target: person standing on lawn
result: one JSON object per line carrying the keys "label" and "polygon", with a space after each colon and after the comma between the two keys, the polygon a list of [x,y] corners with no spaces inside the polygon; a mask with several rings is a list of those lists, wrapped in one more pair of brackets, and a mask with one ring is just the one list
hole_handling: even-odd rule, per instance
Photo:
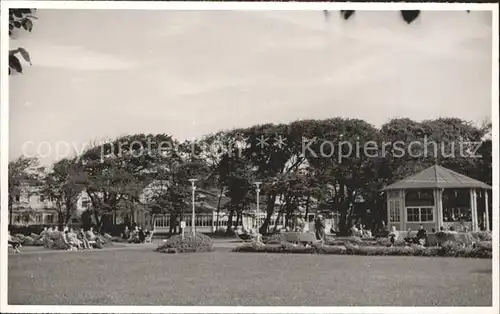
{"label": "person standing on lawn", "polygon": [[427,244],[428,240],[427,239],[427,232],[422,224],[421,226],[420,224],[419,230],[418,230],[416,238],[417,238],[417,242],[422,245],[422,246]]}

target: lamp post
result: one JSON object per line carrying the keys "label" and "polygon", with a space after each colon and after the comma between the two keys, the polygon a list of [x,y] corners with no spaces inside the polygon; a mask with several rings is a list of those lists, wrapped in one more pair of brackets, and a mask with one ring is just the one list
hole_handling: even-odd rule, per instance
{"label": "lamp post", "polygon": [[259,225],[259,218],[260,210],[259,206],[260,194],[260,186],[262,182],[254,182],[254,183],[256,186],[256,198],[257,196],[256,203],[256,229],[257,233],[259,233],[259,229],[258,231]]}
{"label": "lamp post", "polygon": [[195,182],[199,180],[197,179],[189,179],[190,183],[191,181],[192,189],[192,227],[191,225],[193,238],[194,240],[195,236],[195,191],[196,189]]}

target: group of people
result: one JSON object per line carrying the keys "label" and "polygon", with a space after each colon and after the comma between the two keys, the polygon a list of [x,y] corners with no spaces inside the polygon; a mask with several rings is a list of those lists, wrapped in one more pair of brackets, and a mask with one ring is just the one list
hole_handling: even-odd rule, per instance
{"label": "group of people", "polygon": [[365,225],[359,224],[355,225],[353,225],[350,230],[351,231],[351,235],[355,237],[366,238],[372,238],[372,234],[371,230],[367,229]]}
{"label": "group of people", "polygon": [[[405,243],[410,244],[415,244],[423,246],[428,245],[428,235],[426,230],[423,225],[420,225],[418,230],[416,236],[412,236],[412,230],[410,229],[409,228],[404,239]],[[393,226],[391,231],[389,234],[389,238],[392,246],[395,242],[395,239],[399,236],[399,232],[397,231],[395,226]]]}
{"label": "group of people", "polygon": [[73,250],[71,251],[81,250],[85,249],[90,250],[94,247],[90,244],[95,242],[99,248],[99,239],[94,232],[93,228],[91,227],[86,231],[82,228],[75,230],[71,228],[66,226],[61,233],[57,227],[53,228],[54,227],[48,228],[46,226],[40,235],[44,240],[44,247],[50,247],[50,241],[55,235],[59,234],[62,241],[66,247],[67,250]]}
{"label": "group of people", "polygon": [[145,242],[147,238],[151,233],[148,229],[144,230],[140,227],[136,225],[133,230],[130,230],[126,225],[124,231],[122,234],[122,239],[126,240],[130,243],[143,243]]}
{"label": "group of people", "polygon": [[[63,248],[71,251],[86,249],[90,250],[93,248],[91,244],[95,243],[95,247],[100,247],[100,240],[94,232],[93,228],[91,227],[86,231],[82,228],[75,230],[69,227],[64,227],[61,232],[58,227],[45,227],[36,240],[43,239],[44,247],[49,248],[53,248],[55,241],[59,241],[59,246],[63,245]],[[9,229],[8,236],[8,244],[12,245],[14,252],[19,253],[22,246],[20,242],[15,239],[11,234]]]}

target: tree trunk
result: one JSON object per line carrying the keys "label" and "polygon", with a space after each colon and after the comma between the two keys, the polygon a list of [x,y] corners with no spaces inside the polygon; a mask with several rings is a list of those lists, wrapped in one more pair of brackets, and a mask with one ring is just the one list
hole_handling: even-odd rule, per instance
{"label": "tree trunk", "polygon": [[266,217],[259,231],[262,234],[263,231],[267,231],[269,229],[268,227],[272,216],[274,212],[274,208],[276,200],[276,194],[272,193],[274,194],[270,194],[267,198],[266,211]]}
{"label": "tree trunk", "polygon": [[64,222],[65,218],[62,210],[59,210],[58,213],[58,226],[61,230],[61,232],[64,226]]}
{"label": "tree trunk", "polygon": [[283,210],[280,210],[275,221],[274,230],[273,232],[277,232],[277,228],[279,224],[279,223],[283,218]]}
{"label": "tree trunk", "polygon": [[232,226],[233,220],[234,208],[231,208],[230,212],[229,213],[228,220],[227,224],[226,235],[230,235],[232,232]]}
{"label": "tree trunk", "polygon": [[215,231],[217,231],[219,227],[220,217],[220,211],[222,196],[222,194],[224,190],[224,186],[222,186],[218,197],[218,201],[216,213],[216,226]]}
{"label": "tree trunk", "polygon": [[310,203],[310,198],[312,197],[308,196],[306,201],[305,216],[304,218],[307,225],[309,222],[308,218]]}
{"label": "tree trunk", "polygon": [[[180,221],[183,221],[184,219],[184,215],[182,209],[180,212],[179,218],[180,216]],[[179,226],[179,233],[180,235],[183,231],[183,228]]]}
{"label": "tree trunk", "polygon": [[177,217],[176,215],[172,213],[169,218],[170,219],[169,228],[169,235],[175,234],[176,233],[177,221]]}
{"label": "tree trunk", "polygon": [[99,214],[97,209],[95,209],[94,211],[94,215],[96,226],[96,228],[99,232],[102,226],[102,219],[99,219]]}

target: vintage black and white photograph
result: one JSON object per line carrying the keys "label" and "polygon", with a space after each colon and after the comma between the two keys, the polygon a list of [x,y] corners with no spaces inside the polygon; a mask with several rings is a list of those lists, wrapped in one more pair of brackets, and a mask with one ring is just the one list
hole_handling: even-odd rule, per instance
{"label": "vintage black and white photograph", "polygon": [[498,123],[491,109],[499,103],[492,97],[492,68],[499,65],[493,55],[493,7],[486,5],[483,9],[423,10],[255,10],[89,9],[9,8],[9,126],[8,179],[8,195],[2,194],[4,226],[8,228],[7,302],[9,306],[43,305],[116,306],[293,306],[484,307],[481,313],[497,313],[493,306],[493,257],[492,230],[498,215],[498,196],[493,193],[492,141]]}

